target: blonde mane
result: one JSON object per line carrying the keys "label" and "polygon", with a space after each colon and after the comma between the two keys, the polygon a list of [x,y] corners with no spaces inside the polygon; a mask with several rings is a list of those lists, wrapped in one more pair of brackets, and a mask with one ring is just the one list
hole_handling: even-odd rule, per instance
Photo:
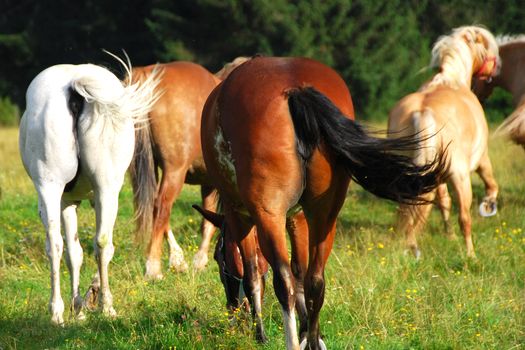
{"label": "blonde mane", "polygon": [[432,55],[430,67],[440,67],[440,72],[434,76],[430,82],[421,88],[423,89],[431,86],[442,85],[446,85],[455,88],[459,88],[459,86],[470,86],[473,73],[472,68],[474,60],[483,61],[488,57],[495,56],[499,62],[498,46],[494,37],[489,31],[484,28],[476,26],[464,26],[453,29],[451,35],[442,36],[437,40],[432,49]]}

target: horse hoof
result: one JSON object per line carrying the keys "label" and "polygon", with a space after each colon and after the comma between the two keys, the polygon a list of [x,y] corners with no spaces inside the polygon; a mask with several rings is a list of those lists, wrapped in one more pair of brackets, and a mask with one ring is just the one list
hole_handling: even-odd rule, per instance
{"label": "horse hoof", "polygon": [[52,324],[60,327],[64,327],[64,322],[63,317],[61,314],[55,313],[57,314],[53,314],[51,320]]}
{"label": "horse hoof", "polygon": [[85,320],[86,317],[83,311],[84,303],[83,299],[79,296],[76,296],[71,302],[71,313],[74,319],[80,321]]}
{"label": "horse hoof", "polygon": [[163,279],[164,279],[164,275],[161,273],[150,273],[146,272],[144,276],[144,278],[148,281],[159,281]]}
{"label": "horse hoof", "polygon": [[497,212],[497,204],[495,200],[483,200],[479,207],[479,214],[483,217],[487,217],[494,216]]}
{"label": "horse hoof", "polygon": [[172,261],[170,258],[170,262],[169,267],[171,271],[178,273],[182,273],[187,272],[188,268],[188,265],[185,260],[179,261]]}
{"label": "horse hoof", "polygon": [[268,338],[267,337],[264,333],[260,334],[257,334],[256,339],[257,342],[261,344],[266,344],[268,342]]}
{"label": "horse hoof", "polygon": [[406,249],[404,251],[404,255],[408,255],[410,254],[414,257],[416,261],[419,261],[421,258],[421,252],[419,248],[417,247],[413,247],[413,246]]}
{"label": "horse hoof", "polygon": [[145,270],[145,274],[144,276],[146,280],[159,280],[163,279],[163,275],[161,271],[161,264],[160,260],[151,260],[148,258],[145,265],[146,269]]}
{"label": "horse hoof", "polygon": [[111,318],[113,319],[117,317],[117,313],[116,312],[112,306],[108,307],[104,307],[103,310],[103,315],[109,318]]}
{"label": "horse hoof", "polygon": [[195,271],[200,271],[204,270],[208,262],[208,255],[200,251],[196,253],[193,260],[193,267]]}
{"label": "horse hoof", "polygon": [[[307,345],[307,340],[305,337],[301,342],[300,346],[300,350],[304,350],[307,349],[308,343]],[[319,338],[319,349],[323,350],[327,350],[327,348],[325,344],[322,339]]]}

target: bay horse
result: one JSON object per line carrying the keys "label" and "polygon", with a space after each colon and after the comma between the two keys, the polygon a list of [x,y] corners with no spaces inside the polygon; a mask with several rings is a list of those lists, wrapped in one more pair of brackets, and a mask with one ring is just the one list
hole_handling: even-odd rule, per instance
{"label": "bay horse", "polygon": [[496,134],[502,134],[508,136],[514,142],[523,146],[525,145],[525,44],[525,35],[519,35],[515,36],[497,36],[496,39],[499,49],[500,61],[495,75],[490,79],[473,79],[472,86],[472,90],[482,102],[489,97],[495,87],[499,87],[511,93],[513,104],[515,108],[512,114],[505,119],[496,132]]}
{"label": "bay horse", "polygon": [[[484,182],[486,194],[480,206],[480,213],[484,216],[495,215],[496,209],[498,186],[494,178],[488,151],[488,129],[483,110],[476,96],[470,90],[472,76],[486,80],[495,74],[498,60],[498,47],[492,34],[486,29],[475,26],[465,26],[454,29],[450,35],[440,37],[433,46],[431,64],[440,70],[416,92],[405,97],[396,104],[390,113],[388,121],[388,132],[396,137],[410,133],[424,135],[437,133],[436,137],[424,139],[420,148],[410,154],[415,163],[422,164],[433,158],[438,153],[448,148],[447,176],[457,195],[459,210],[459,224],[464,237],[467,257],[475,257],[471,234],[471,221],[470,208],[472,201],[470,173],[475,170]],[[406,244],[418,259],[420,254],[416,239],[416,231],[422,228],[429,214],[434,199],[436,195],[449,237],[454,237],[449,220],[450,215],[451,201],[446,185],[444,181],[436,190],[425,195],[426,202],[416,206],[404,204],[400,206],[398,214],[398,230],[406,234]]]}
{"label": "bay horse", "polygon": [[[208,173],[223,200],[224,222],[222,230],[233,237],[239,247],[244,269],[243,286],[252,307],[252,315],[257,329],[262,327],[261,302],[261,284],[257,266],[257,249],[253,227],[255,226],[259,247],[272,268],[274,289],[282,309],[287,349],[299,349],[295,315],[296,300],[299,305],[299,313],[306,312],[306,316],[299,315],[307,324],[300,327],[307,331],[302,335],[302,345],[315,349],[323,346],[319,336],[319,314],[324,298],[324,268],[333,244],[336,218],[346,196],[346,191],[351,178],[368,190],[381,197],[403,202],[419,201],[422,194],[433,190],[442,181],[446,169],[444,152],[438,152],[435,160],[423,165],[415,165],[408,157],[391,152],[408,151],[418,147],[420,139],[414,136],[389,140],[372,136],[353,120],[354,111],[349,91],[342,78],[329,67],[308,58],[255,57],[237,68],[208,96],[203,112],[201,134],[202,150]],[[304,283],[304,295],[296,288],[292,270],[289,264],[285,230],[287,216],[297,212],[298,208],[303,208],[308,228],[308,259]],[[301,299],[304,300],[304,310],[300,308]]]}
{"label": "bay horse", "polygon": [[[136,130],[136,148],[130,169],[134,198],[137,229],[139,236],[149,235],[145,277],[152,279],[162,279],[161,261],[163,237],[166,236],[169,246],[169,267],[178,272],[186,271],[188,266],[185,260],[183,251],[176,241],[170,226],[170,217],[173,204],[180,192],[184,183],[201,185],[201,197],[205,209],[216,210],[216,191],[210,184],[202,157],[200,137],[200,123],[203,106],[209,94],[218,83],[234,69],[249,58],[238,58],[233,62],[228,64],[215,76],[203,67],[195,63],[180,61],[158,65],[165,71],[158,87],[164,93],[157,101],[149,114],[149,121],[146,126]],[[202,269],[207,265],[209,245],[215,229],[209,222],[203,220],[201,224],[202,240],[193,260],[193,266],[197,271]],[[148,78],[156,65],[149,66],[133,68],[134,81],[138,82]],[[157,181],[159,168],[162,172],[159,185]]]}
{"label": "bay horse", "polygon": [[[50,262],[51,274],[51,295],[49,306],[52,316],[51,321],[56,324],[63,324],[64,303],[60,291],[60,262],[63,251],[63,239],[61,235],[61,219],[66,239],[67,249],[66,261],[70,273],[72,300],[71,308],[77,319],[84,319],[83,302],[79,292],[79,275],[83,257],[83,251],[78,238],[76,208],[82,199],[93,199],[96,216],[96,234],[94,238],[94,249],[97,262],[101,295],[99,305],[105,315],[115,316],[109,284],[108,265],[114,253],[112,234],[118,207],[118,196],[134,151],[134,128],[146,115],[158,97],[156,90],[160,73],[156,69],[143,84],[123,84],[115,75],[105,68],[91,64],[71,65],[53,65],[40,73],[31,81],[26,94],[26,108],[20,122],[19,141],[20,154],[25,168],[32,180],[38,195],[39,214],[46,231],[46,251]],[[131,65],[119,60],[129,73]]]}

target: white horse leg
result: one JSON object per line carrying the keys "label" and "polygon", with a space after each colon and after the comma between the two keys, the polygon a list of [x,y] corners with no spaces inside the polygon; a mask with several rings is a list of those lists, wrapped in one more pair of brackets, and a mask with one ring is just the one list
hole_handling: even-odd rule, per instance
{"label": "white horse leg", "polygon": [[62,203],[62,223],[63,223],[66,240],[66,262],[70,272],[71,294],[71,307],[74,317],[79,320],[85,319],[85,316],[82,310],[83,301],[79,291],[79,287],[80,269],[83,262],[83,251],[79,241],[77,227],[77,218],[76,211],[77,205],[74,203]]}
{"label": "white horse leg", "polygon": [[116,219],[118,208],[118,189],[112,189],[104,188],[95,192],[95,206],[97,221],[97,230],[94,242],[95,253],[97,261],[100,281],[100,295],[99,304],[104,314],[111,317],[115,317],[116,313],[113,307],[113,298],[109,286],[108,266],[114,254],[114,248],[112,240],[114,223]]}
{"label": "white horse leg", "polygon": [[60,262],[63,250],[63,240],[60,231],[60,199],[62,191],[55,187],[52,188],[43,186],[37,189],[39,197],[39,211],[42,222],[46,230],[46,252],[50,262],[51,280],[51,286],[52,290],[49,305],[49,309],[52,315],[51,321],[55,324],[60,325],[64,323],[63,317],[64,307],[64,303],[61,296],[60,285]]}
{"label": "white horse leg", "polygon": [[184,257],[184,253],[182,249],[178,244],[175,238],[171,229],[169,229],[167,233],[167,238],[169,246],[170,253],[169,258],[169,264],[170,268],[177,272],[186,272],[188,268],[188,265]]}

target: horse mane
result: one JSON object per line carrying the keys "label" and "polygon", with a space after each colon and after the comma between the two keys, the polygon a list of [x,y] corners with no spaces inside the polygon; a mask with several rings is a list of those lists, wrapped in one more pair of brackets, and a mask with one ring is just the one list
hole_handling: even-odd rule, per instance
{"label": "horse mane", "polygon": [[472,77],[472,63],[474,59],[482,61],[487,57],[493,55],[499,58],[498,51],[498,46],[494,37],[487,29],[477,26],[464,26],[453,29],[451,35],[442,36],[436,41],[432,49],[430,67],[440,67],[440,72],[434,76],[430,82],[422,88],[438,85],[447,85],[456,88],[460,85],[469,85],[466,79]]}

